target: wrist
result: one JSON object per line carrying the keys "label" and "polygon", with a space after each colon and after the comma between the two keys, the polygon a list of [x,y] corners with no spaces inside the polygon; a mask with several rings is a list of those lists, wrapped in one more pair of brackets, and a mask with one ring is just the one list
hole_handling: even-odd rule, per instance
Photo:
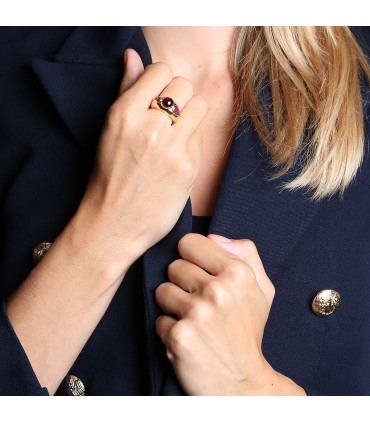
{"label": "wrist", "polygon": [[105,285],[113,284],[121,280],[132,264],[139,258],[142,253],[137,241],[127,236],[126,240],[118,239],[108,234],[101,219],[96,215],[87,222],[81,214],[76,213],[63,232],[58,238],[55,243],[59,244],[61,249],[64,249],[66,255],[70,255],[70,260],[80,265],[88,271],[93,268],[94,273],[96,273]]}
{"label": "wrist", "polygon": [[252,377],[245,382],[243,390],[243,395],[252,396],[305,396],[306,394],[304,390],[292,380],[284,375],[274,370],[270,364],[263,358],[260,366],[257,366],[258,370],[253,377]]}

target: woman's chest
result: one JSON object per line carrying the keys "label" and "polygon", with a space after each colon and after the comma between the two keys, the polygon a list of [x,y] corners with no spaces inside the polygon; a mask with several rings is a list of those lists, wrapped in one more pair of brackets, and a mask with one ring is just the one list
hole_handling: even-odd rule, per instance
{"label": "woman's chest", "polygon": [[210,216],[213,212],[219,186],[221,182],[230,149],[233,139],[233,130],[231,125],[233,114],[233,88],[230,80],[225,78],[218,83],[211,84],[208,88],[201,90],[199,94],[203,96],[207,101],[209,105],[209,111],[207,116],[201,125],[200,130],[202,131],[203,141],[201,165],[199,173],[192,190],[191,197],[193,215]]}

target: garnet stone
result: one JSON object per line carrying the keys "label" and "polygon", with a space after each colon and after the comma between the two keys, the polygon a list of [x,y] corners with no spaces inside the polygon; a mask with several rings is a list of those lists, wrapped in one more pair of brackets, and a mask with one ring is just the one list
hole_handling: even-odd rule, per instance
{"label": "garnet stone", "polygon": [[165,97],[162,101],[162,105],[163,103],[164,107],[168,108],[172,106],[173,106],[174,102],[172,98],[168,97]]}

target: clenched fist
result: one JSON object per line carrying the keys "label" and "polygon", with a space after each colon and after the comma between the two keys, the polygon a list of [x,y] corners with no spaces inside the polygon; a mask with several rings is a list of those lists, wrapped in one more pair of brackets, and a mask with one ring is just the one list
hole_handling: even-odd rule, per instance
{"label": "clenched fist", "polygon": [[[172,229],[179,217],[189,196],[200,168],[201,160],[202,136],[198,127],[209,110],[204,99],[193,94],[192,84],[184,77],[173,77],[171,69],[165,63],[153,63],[144,70],[140,57],[134,50],[127,50],[125,73],[121,86],[120,96],[111,107],[108,113],[98,149],[97,162],[85,195],[78,211],[76,219],[81,248],[88,248],[99,262],[109,266],[113,279],[120,279],[124,270],[122,265],[129,257],[129,265],[150,247],[159,241]],[[150,108],[151,100],[158,95],[173,98],[181,109],[181,116],[178,122],[173,125],[169,116],[160,111]]]}
{"label": "clenched fist", "polygon": [[159,305],[168,315],[159,316],[156,323],[157,332],[166,346],[168,357],[183,388],[189,395],[284,395],[299,394],[304,395],[304,391],[289,379],[278,373],[270,366],[263,356],[261,348],[264,329],[274,296],[274,287],[266,274],[254,243],[249,240],[231,240],[215,235],[204,236],[197,234],[188,234],[179,242],[179,252],[182,258],[175,261],[168,268],[169,281],[159,286],[156,291],[156,298]]}

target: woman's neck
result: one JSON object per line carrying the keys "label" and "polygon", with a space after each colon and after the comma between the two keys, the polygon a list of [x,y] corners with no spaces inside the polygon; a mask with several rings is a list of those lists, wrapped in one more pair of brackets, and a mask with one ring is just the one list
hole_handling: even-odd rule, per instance
{"label": "woman's neck", "polygon": [[207,77],[217,76],[229,71],[229,54],[235,27],[162,27],[149,26],[142,29],[151,53],[153,62],[161,61],[168,64],[172,69],[175,75],[181,75],[193,81],[199,81]]}

